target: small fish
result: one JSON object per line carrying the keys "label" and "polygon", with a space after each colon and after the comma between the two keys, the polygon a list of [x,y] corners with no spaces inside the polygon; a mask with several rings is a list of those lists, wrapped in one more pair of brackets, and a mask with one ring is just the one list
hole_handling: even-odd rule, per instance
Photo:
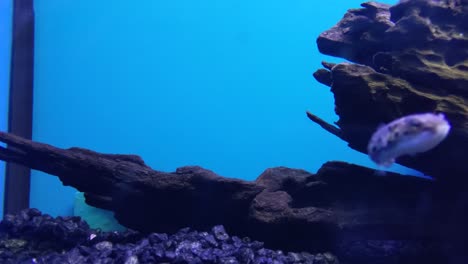
{"label": "small fish", "polygon": [[395,120],[385,125],[379,126],[372,136],[368,144],[368,154],[373,161],[380,166],[389,168],[395,161],[395,159],[403,155],[413,155],[417,153],[425,152],[433,148],[446,138],[449,132],[451,127],[449,123],[445,118],[444,114],[423,113],[405,116]]}

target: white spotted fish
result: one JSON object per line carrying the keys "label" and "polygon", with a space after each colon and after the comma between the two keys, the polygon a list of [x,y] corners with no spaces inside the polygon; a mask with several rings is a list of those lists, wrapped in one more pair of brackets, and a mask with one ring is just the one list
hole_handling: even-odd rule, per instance
{"label": "white spotted fish", "polygon": [[380,166],[385,167],[390,167],[395,161],[395,159],[403,155],[413,155],[417,153],[425,152],[433,148],[446,138],[450,130],[450,125],[442,113],[437,114],[429,113],[422,113],[405,116],[395,120],[385,125],[380,126],[372,136],[368,145],[368,154],[373,161]]}

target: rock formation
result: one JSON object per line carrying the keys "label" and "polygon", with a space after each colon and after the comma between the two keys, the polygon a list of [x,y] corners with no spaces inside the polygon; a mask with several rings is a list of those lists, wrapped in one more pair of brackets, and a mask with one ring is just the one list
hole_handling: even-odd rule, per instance
{"label": "rock formation", "polygon": [[447,180],[456,185],[462,183],[467,186],[468,167],[464,153],[468,145],[468,1],[454,1],[414,0],[401,2],[393,7],[372,2],[361,4],[364,8],[350,10],[338,24],[320,35],[317,42],[320,51],[325,54],[341,57],[355,63],[343,63],[337,64],[323,63],[324,68],[314,72],[315,79],[330,87],[335,97],[335,111],[339,117],[336,126],[328,124],[312,113],[308,113],[309,118],[323,126],[328,131],[348,142],[350,147],[366,154],[368,140],[379,124],[388,122],[404,115],[421,112],[444,112],[452,126],[452,131],[446,140],[432,151],[411,157],[402,157],[396,161],[401,164],[415,169],[443,181]]}
{"label": "rock formation", "polygon": [[[378,259],[388,247],[392,248],[390,255],[411,257],[420,256],[422,251],[433,258],[442,256],[440,251],[428,250],[433,247],[440,248],[439,241],[448,235],[451,241],[463,239],[455,232],[449,235],[446,226],[442,228],[439,223],[451,221],[451,215],[447,213],[448,204],[452,210],[460,199],[457,195],[451,198],[438,199],[438,194],[433,181],[390,173],[385,177],[380,177],[371,169],[341,162],[327,162],[315,175],[302,170],[281,167],[268,169],[253,182],[225,178],[199,167],[182,167],[171,173],[155,171],[148,167],[138,156],[103,154],[79,148],[61,149],[48,145],[31,141],[0,131],[0,141],[7,143],[9,148],[0,148],[0,159],[25,165],[59,177],[65,185],[70,185],[85,193],[87,204],[114,211],[118,221],[125,226],[144,232],[175,232],[184,226],[204,231],[217,224],[223,224],[232,234],[251,237],[263,241],[268,246],[285,250],[303,250],[315,253],[329,251],[348,259],[366,256],[371,253]],[[460,215],[455,222],[466,221],[467,217]],[[414,249],[413,242],[419,246],[416,252],[403,250]],[[380,245],[368,244],[369,241],[380,241]]]}

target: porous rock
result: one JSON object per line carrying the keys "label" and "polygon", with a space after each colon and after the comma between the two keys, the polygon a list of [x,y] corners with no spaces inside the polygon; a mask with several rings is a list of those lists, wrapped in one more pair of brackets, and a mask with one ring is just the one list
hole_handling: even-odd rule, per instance
{"label": "porous rock", "polygon": [[330,87],[335,99],[335,111],[340,118],[333,126],[311,113],[307,113],[310,119],[349,143],[349,147],[367,154],[367,144],[371,135],[380,124],[389,122],[404,115],[425,112],[444,112],[452,127],[447,138],[437,147],[430,151],[411,157],[403,157],[396,159],[398,163],[430,175],[455,187],[468,186],[468,168],[464,152],[468,146],[468,2],[464,0],[435,1],[407,0],[392,6],[370,2],[362,4],[363,8],[350,10],[337,25],[322,33],[317,40],[318,47],[322,53],[344,58],[355,63],[324,64],[325,69],[318,70],[314,75],[318,81]]}

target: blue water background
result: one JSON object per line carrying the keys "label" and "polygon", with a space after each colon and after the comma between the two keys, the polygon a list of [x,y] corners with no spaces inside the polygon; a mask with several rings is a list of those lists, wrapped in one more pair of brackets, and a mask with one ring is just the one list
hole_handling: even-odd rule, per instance
{"label": "blue water background", "polygon": [[[12,29],[12,1],[8,0],[0,1],[0,131],[7,131],[8,103],[10,66]],[[5,162],[0,161],[0,219],[3,215],[4,191],[4,183],[5,179],[4,175],[5,169]],[[5,147],[6,144],[0,143],[0,147]]]}
{"label": "blue water background", "polygon": [[[367,156],[350,149],[345,142],[326,132],[307,118],[304,111],[309,110],[329,122],[336,121],[333,96],[328,87],[316,82],[312,75],[323,60],[335,62],[342,60],[322,55],[318,52],[315,41],[320,33],[336,24],[349,8],[359,8],[361,1],[352,0],[306,1],[236,1],[192,0],[165,1],[143,0],[132,2],[119,0],[93,1],[36,0],[36,45],[34,115],[34,140],[65,148],[78,146],[106,153],[138,154],[154,169],[173,172],[178,166],[199,165],[224,176],[253,180],[268,167],[285,166],[305,169],[314,173],[325,161],[340,160],[375,167]],[[57,178],[35,171],[32,176],[31,205],[53,215],[71,214],[75,189],[63,186]],[[401,167],[394,166],[397,171],[409,172]],[[390,4],[397,1],[382,1]]]}

